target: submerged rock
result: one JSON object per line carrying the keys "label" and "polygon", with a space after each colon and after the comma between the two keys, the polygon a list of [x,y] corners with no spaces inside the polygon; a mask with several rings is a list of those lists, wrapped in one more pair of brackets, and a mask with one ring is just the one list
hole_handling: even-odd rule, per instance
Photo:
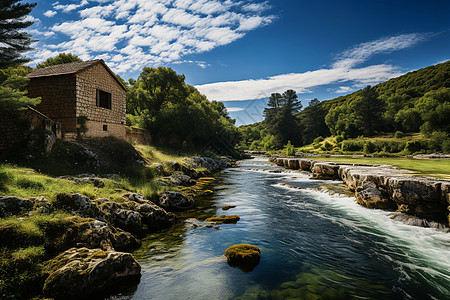
{"label": "submerged rock", "polygon": [[157,204],[161,207],[168,211],[172,212],[179,211],[184,211],[192,208],[195,206],[195,202],[192,198],[188,197],[187,197],[183,194],[179,192],[168,191],[170,192],[165,192],[159,197],[158,202]]}
{"label": "submerged rock", "polygon": [[46,263],[43,271],[49,275],[44,284],[43,291],[45,297],[60,299],[85,299],[99,297],[108,294],[112,290],[116,291],[117,287],[126,288],[126,282],[135,284],[139,281],[141,269],[140,265],[131,254],[112,251],[104,251],[100,249],[71,248]]}
{"label": "submerged rock", "polygon": [[247,244],[240,244],[229,247],[225,252],[229,266],[237,267],[246,272],[250,272],[259,264],[260,260],[260,256],[261,252],[259,248],[255,246]]}
{"label": "submerged rock", "polygon": [[212,223],[216,223],[221,224],[221,223],[230,224],[236,224],[240,219],[240,217],[236,215],[227,216],[225,215],[221,215],[223,216],[213,217],[208,218],[204,221]]}
{"label": "submerged rock", "polygon": [[225,211],[236,207],[236,205],[226,205],[221,207],[223,211],[224,210]]}

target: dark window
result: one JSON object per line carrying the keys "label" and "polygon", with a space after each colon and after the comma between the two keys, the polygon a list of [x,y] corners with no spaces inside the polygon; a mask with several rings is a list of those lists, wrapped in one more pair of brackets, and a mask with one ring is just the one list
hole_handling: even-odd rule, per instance
{"label": "dark window", "polygon": [[97,94],[96,105],[99,107],[108,108],[106,109],[111,109],[111,93],[106,92],[101,90],[97,90]]}
{"label": "dark window", "polygon": [[108,130],[107,126],[108,127],[107,125],[103,125],[103,131],[107,131]]}

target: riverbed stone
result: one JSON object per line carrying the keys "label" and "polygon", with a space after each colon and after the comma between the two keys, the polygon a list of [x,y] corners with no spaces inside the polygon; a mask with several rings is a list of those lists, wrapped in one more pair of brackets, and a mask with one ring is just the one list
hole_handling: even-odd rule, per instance
{"label": "riverbed stone", "polygon": [[140,276],[141,268],[139,264],[130,253],[126,253],[111,251],[105,251],[101,249],[75,248],[71,248],[46,263],[43,271],[49,275],[44,283],[43,292],[45,297],[57,299],[90,299],[102,296],[108,294],[111,290],[115,290],[119,287],[126,288],[128,283],[136,284],[139,280]]}
{"label": "riverbed stone", "polygon": [[297,159],[291,159],[287,160],[288,162],[288,169],[298,170],[300,168],[299,164],[299,160]]}
{"label": "riverbed stone", "polygon": [[237,267],[246,272],[250,272],[258,265],[260,261],[261,251],[258,247],[252,245],[246,244],[239,244],[230,247],[225,251],[225,255],[230,266]]}
{"label": "riverbed stone", "polygon": [[105,214],[94,204],[91,201],[88,197],[77,193],[75,194],[66,193],[62,193],[57,195],[56,200],[54,203],[54,207],[58,209],[63,209],[72,213],[72,214],[76,214],[85,217],[94,218],[101,221],[105,222],[106,218]]}

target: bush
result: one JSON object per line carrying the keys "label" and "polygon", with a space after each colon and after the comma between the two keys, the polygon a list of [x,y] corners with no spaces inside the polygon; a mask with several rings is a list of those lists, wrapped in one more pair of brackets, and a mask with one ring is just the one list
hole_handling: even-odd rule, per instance
{"label": "bush", "polygon": [[403,138],[404,137],[404,133],[400,131],[396,131],[394,135],[394,138],[399,139]]}
{"label": "bush", "polygon": [[406,144],[404,149],[406,153],[411,154],[424,150],[426,150],[426,145],[424,142],[417,140],[413,141],[408,141]]}
{"label": "bush", "polygon": [[337,143],[341,143],[344,139],[343,136],[339,135],[340,136],[336,136],[335,139]]}
{"label": "bush", "polygon": [[364,150],[363,148],[364,153],[369,154],[374,153],[376,151],[376,147],[374,143],[370,141],[368,141],[368,142],[364,144]]}
{"label": "bush", "polygon": [[442,151],[447,154],[450,153],[450,139],[448,139],[444,141],[442,147]]}
{"label": "bush", "polygon": [[318,136],[320,137],[315,138],[313,142],[315,144],[321,143],[324,139],[322,136]]}
{"label": "bush", "polygon": [[295,155],[295,149],[294,144],[293,146],[289,140],[288,143],[284,148],[285,152],[285,153],[287,156],[291,156]]}
{"label": "bush", "polygon": [[444,143],[449,139],[448,134],[444,132],[436,131],[431,134],[431,138],[429,142],[429,146],[430,150],[437,152],[439,152],[443,150]]}
{"label": "bush", "polygon": [[362,151],[364,147],[364,142],[360,140],[346,140],[342,142],[342,151]]}

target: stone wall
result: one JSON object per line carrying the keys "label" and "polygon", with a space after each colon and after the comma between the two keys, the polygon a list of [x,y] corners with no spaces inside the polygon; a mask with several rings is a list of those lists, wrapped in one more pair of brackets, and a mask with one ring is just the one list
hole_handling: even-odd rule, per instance
{"label": "stone wall", "polygon": [[125,139],[129,142],[135,142],[141,144],[150,144],[151,142],[151,136],[150,131],[141,128],[131,127],[127,126],[126,129]]}
{"label": "stone wall", "polygon": [[77,121],[76,118],[76,79],[75,75],[62,75],[58,76],[31,78],[28,88],[28,97],[41,97],[42,99],[41,103],[34,108],[54,121],[61,123],[61,130],[63,135],[67,132],[76,132]]}
{"label": "stone wall", "polygon": [[87,131],[86,133],[86,137],[100,137],[113,136],[121,139],[125,139],[125,125],[115,123],[111,122],[102,122],[90,121],[90,120],[86,122]]}
{"label": "stone wall", "polygon": [[[88,130],[86,136],[90,137],[115,136],[119,138],[125,138],[126,102],[126,92],[102,64],[97,64],[77,74],[76,83],[76,93],[77,97],[76,110],[76,116],[86,116],[89,120],[87,123]],[[96,102],[97,96],[97,90],[101,90],[111,94],[111,109],[98,107]],[[107,130],[103,130],[105,125]]]}
{"label": "stone wall", "polygon": [[0,154],[7,155],[20,150],[19,148],[27,147],[33,138],[31,132],[38,130],[44,130],[53,133],[54,139],[61,138],[61,124],[53,121],[41,113],[32,108],[26,110],[21,112],[0,117]]}

